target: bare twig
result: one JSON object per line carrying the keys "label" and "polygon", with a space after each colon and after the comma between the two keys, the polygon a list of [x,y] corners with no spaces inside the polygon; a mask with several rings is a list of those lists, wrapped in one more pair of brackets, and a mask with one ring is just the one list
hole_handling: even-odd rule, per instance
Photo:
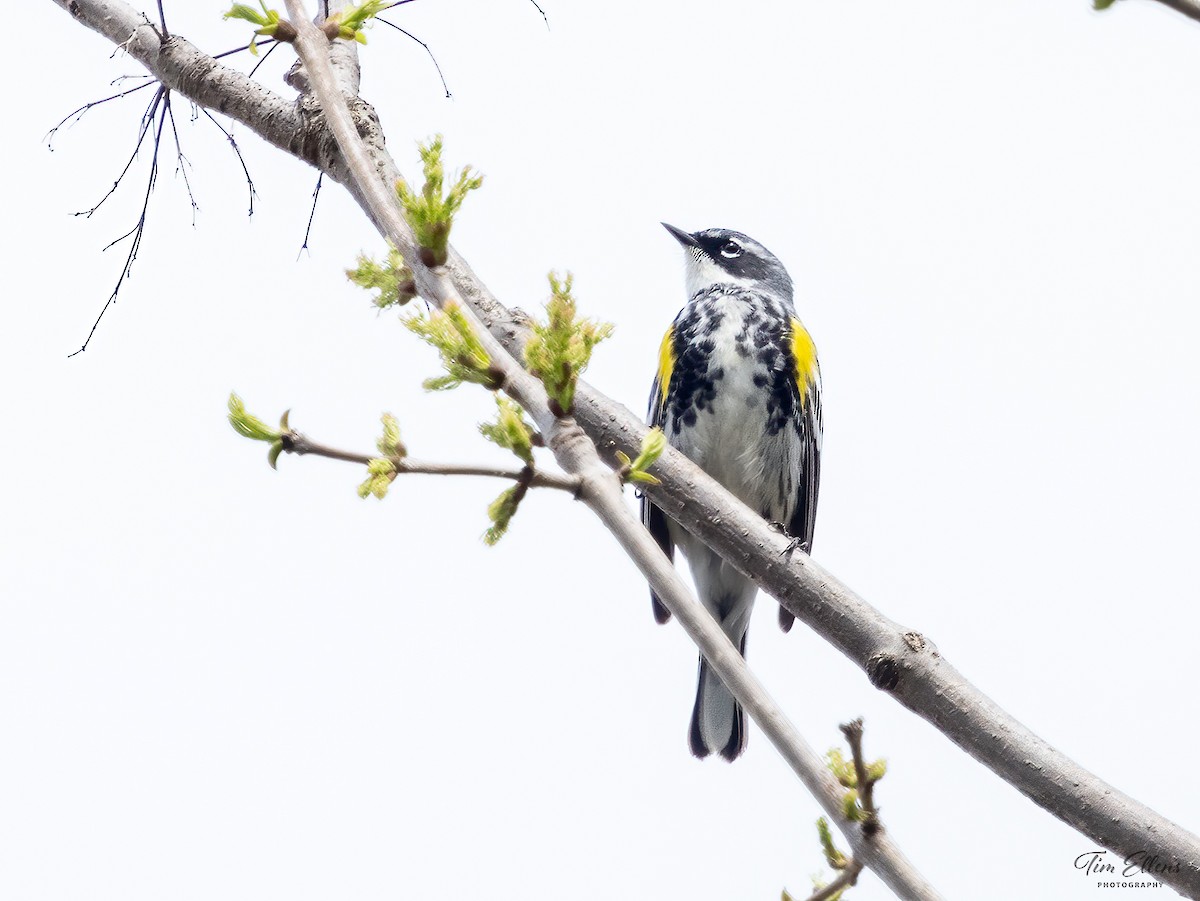
{"label": "bare twig", "polygon": [[160,21],[160,29],[163,40],[168,40],[170,36],[165,19],[165,15],[162,0],[157,0],[157,5]]}
{"label": "bare twig", "polygon": [[312,204],[306,227],[302,245],[298,254],[298,258],[309,249],[309,239],[317,207],[318,200],[323,181],[324,173],[319,173],[317,181],[312,194]]}
{"label": "bare twig", "polygon": [[165,86],[160,86],[143,119],[135,151],[110,191],[92,208],[86,212],[73,214],[89,217],[114,193],[128,171],[151,125],[157,118],[157,125],[154,136],[154,147],[140,214],[133,228],[104,247],[105,251],[126,239],[132,237],[129,250],[113,290],[98,314],[80,348],[68,355],[68,359],[85,352],[101,321],[111,306],[115,304],[120,290],[126,279],[130,274],[144,235],[149,203],[157,180],[158,168],[158,156],[161,145],[162,130],[167,118],[165,110],[159,111],[160,103],[165,104],[169,91]]}
{"label": "bare twig", "polygon": [[53,139],[59,130],[70,121],[70,125],[77,123],[89,111],[94,108],[110,101],[128,96],[145,88],[158,83],[155,79],[151,79],[133,88],[87,103],[73,111],[63,118],[51,129],[47,133],[44,138],[49,149],[53,150]]}
{"label": "bare twig", "polygon": [[[135,146],[122,170],[110,188],[90,209],[73,213],[72,215],[91,218],[117,190],[137,159],[138,154],[147,135],[156,120],[159,107],[167,93],[167,88],[161,84],[143,114]],[[154,151],[157,157],[157,140]]]}
{"label": "bare twig", "polygon": [[[212,55],[212,59],[220,59],[246,52],[250,50],[250,45],[244,45],[239,47]],[[268,45],[277,45],[278,43],[273,37],[266,37],[256,41],[253,45],[256,48]],[[274,46],[270,49],[254,68],[257,69],[257,67],[274,48]],[[252,69],[250,75],[252,75],[254,70]]]}
{"label": "bare twig", "polygon": [[231,131],[226,129],[207,109],[201,107],[202,112],[222,133],[230,145],[243,171],[244,177],[248,188],[249,200],[248,216],[253,216],[254,210],[254,202],[256,195],[256,189],[244,158],[234,136]]}
{"label": "bare twig", "polygon": [[169,93],[164,99],[165,107],[169,118],[177,156],[177,164],[176,173],[182,176],[188,198],[192,208],[192,225],[196,224],[196,214],[199,208],[194,195],[188,174],[188,169],[190,162],[183,153]]}
{"label": "bare twig", "polygon": [[252,78],[258,70],[280,46],[280,42],[274,42],[264,55],[262,55],[248,73],[248,77]]}
{"label": "bare twig", "polygon": [[445,97],[450,98],[451,94],[439,64],[429,45],[414,35],[398,25],[380,17],[376,16],[377,21],[394,29],[402,33],[423,47],[426,51],[434,65],[445,92]]}
{"label": "bare twig", "polygon": [[546,14],[540,5],[534,0],[529,0],[535,8],[542,17],[545,23],[548,30],[550,29],[548,18]]}

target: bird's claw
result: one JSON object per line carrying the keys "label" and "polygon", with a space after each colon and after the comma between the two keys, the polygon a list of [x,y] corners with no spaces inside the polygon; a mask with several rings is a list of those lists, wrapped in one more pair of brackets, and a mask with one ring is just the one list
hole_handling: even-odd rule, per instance
{"label": "bird's claw", "polygon": [[791,540],[780,553],[780,556],[790,556],[795,550],[799,549],[803,551],[806,555],[810,554],[811,548],[810,543],[798,537],[791,535],[784,523],[777,521],[769,521],[768,526]]}

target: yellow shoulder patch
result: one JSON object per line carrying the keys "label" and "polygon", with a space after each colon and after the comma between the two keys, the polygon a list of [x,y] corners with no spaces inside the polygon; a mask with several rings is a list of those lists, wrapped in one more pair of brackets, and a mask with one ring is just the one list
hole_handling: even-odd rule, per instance
{"label": "yellow shoulder patch", "polygon": [[665,335],[660,346],[657,376],[660,398],[660,403],[665,402],[669,387],[675,363],[674,340],[675,333],[674,326],[670,326]]}
{"label": "yellow shoulder patch", "polygon": [[792,352],[796,365],[796,378],[801,400],[805,399],[811,386],[816,386],[818,377],[818,365],[815,345],[810,335],[798,319],[792,318],[790,342]]}

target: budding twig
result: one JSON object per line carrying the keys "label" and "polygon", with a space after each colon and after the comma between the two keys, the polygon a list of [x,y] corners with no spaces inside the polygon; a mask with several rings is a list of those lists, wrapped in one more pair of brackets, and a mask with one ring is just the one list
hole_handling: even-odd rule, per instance
{"label": "budding twig", "polygon": [[[446,463],[433,461],[420,461],[405,457],[401,459],[391,458],[397,474],[419,474],[449,476],[474,476],[505,479],[520,482],[528,478],[528,487],[552,488],[576,494],[580,487],[580,479],[561,473],[534,471],[532,477],[525,476],[527,467],[498,467],[478,465]],[[302,433],[295,431],[282,433],[283,452],[298,455],[313,455],[368,466],[372,460],[379,459],[379,455],[363,454],[337,449],[312,440]]]}

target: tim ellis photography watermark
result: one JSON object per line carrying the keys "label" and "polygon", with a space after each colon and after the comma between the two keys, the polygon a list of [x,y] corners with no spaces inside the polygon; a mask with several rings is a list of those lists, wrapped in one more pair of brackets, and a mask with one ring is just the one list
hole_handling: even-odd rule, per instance
{"label": "tim ellis photography watermark", "polygon": [[1163,884],[1154,877],[1182,872],[1179,861],[1165,861],[1156,854],[1146,851],[1133,852],[1121,862],[1104,850],[1097,850],[1079,855],[1074,862],[1075,868],[1090,876],[1098,876],[1097,888],[1161,888]]}

